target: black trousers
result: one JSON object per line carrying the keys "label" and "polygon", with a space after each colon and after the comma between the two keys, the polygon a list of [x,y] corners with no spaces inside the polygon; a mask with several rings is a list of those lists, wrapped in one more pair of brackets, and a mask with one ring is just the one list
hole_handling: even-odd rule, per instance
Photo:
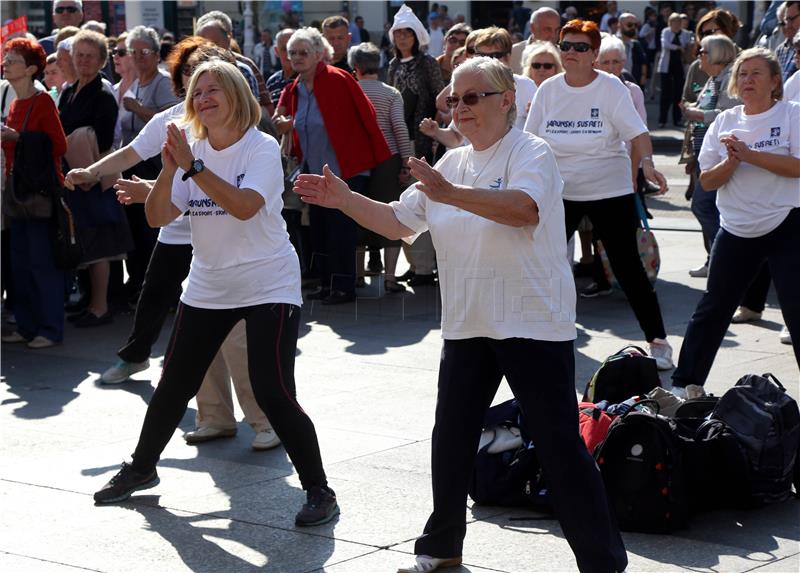
{"label": "black trousers", "polygon": [[[356,252],[358,233],[358,228],[355,222],[340,211],[311,205],[309,213],[311,222],[312,266],[320,280],[322,287],[351,294],[355,293],[356,267]],[[367,176],[356,176],[347,180],[348,186],[354,191],[362,194],[366,191]]]}
{"label": "black trousers", "polygon": [[639,255],[636,231],[639,224],[633,193],[623,196],[593,201],[574,201],[564,200],[567,240],[573,236],[581,219],[588,214],[593,226],[593,238],[602,241],[611,267],[618,282],[628,299],[648,343],[657,338],[665,339],[666,335],[657,295],[646,274]]}
{"label": "black trousers", "polygon": [[131,204],[124,207],[134,244],[134,250],[129,252],[126,262],[129,278],[127,293],[129,296],[138,295],[142,287],[147,268],[153,251],[157,242],[158,230],[151,227],[146,219],[143,204]]}
{"label": "black trousers", "polygon": [[763,312],[765,307],[770,285],[772,281],[768,263],[764,262],[761,266],[756,275],[750,283],[741,301],[741,305],[755,312]]}
{"label": "black trousers", "polygon": [[579,570],[606,573],[624,570],[628,562],[625,548],[609,508],[601,476],[579,433],[574,381],[573,341],[553,342],[516,338],[501,340],[473,338],[461,340],[445,340],[439,372],[438,395],[432,441],[433,512],[415,546],[415,553],[447,558],[461,555],[466,528],[465,518],[466,500],[484,417],[504,375],[521,406],[529,434],[535,445],[546,475],[557,517],[576,558]]}
{"label": "black trousers", "polygon": [[157,340],[170,308],[175,303],[180,292],[181,284],[188,274],[192,256],[192,245],[176,245],[157,242],[152,254],[143,282],[134,317],[133,327],[126,343],[118,352],[118,356],[127,362],[142,362],[149,358],[153,346]]}
{"label": "black trousers", "polygon": [[721,228],[713,243],[706,291],[702,297],[689,323],[681,349],[678,366],[672,376],[674,385],[684,387],[690,384],[703,385],[711,369],[716,354],[728,328],[731,319],[744,294],[765,261],[768,263],[786,325],[790,331],[795,357],[800,367],[800,271],[800,208],[794,208],[778,228],[763,236],[754,238],[741,238]]}
{"label": "black trousers", "polygon": [[211,362],[234,325],[244,318],[246,325],[249,375],[257,403],[266,414],[296,469],[304,490],[316,485],[327,485],[314,424],[296,400],[294,366],[300,315],[299,307],[287,304],[267,304],[231,309],[200,309],[181,303],[165,358],[161,379],[148,407],[133,459],[134,470],[150,471],[155,465],[183,416],[190,399],[195,396]]}
{"label": "black trousers", "polygon": [[670,65],[668,73],[660,73],[661,89],[659,115],[659,123],[666,123],[670,109],[672,107],[672,120],[674,125],[678,125],[682,118],[682,112],[679,105],[682,96],[682,92],[685,78],[681,61],[678,51],[670,53]]}

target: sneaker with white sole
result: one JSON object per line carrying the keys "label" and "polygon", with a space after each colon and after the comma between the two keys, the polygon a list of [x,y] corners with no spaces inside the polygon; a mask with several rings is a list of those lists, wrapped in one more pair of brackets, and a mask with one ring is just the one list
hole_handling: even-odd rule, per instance
{"label": "sneaker with white sole", "polygon": [[708,277],[708,268],[707,264],[702,265],[702,266],[689,270],[689,276],[696,278],[704,278]]}
{"label": "sneaker with white sole", "polygon": [[278,447],[282,442],[272,428],[258,432],[252,442],[251,446],[253,450],[260,451],[269,450]]}
{"label": "sneaker with white sole", "polygon": [[677,386],[673,386],[670,391],[675,396],[687,400],[693,399],[706,396],[706,393],[703,386],[692,384],[690,384],[685,387]]}
{"label": "sneaker with white sole", "polygon": [[583,298],[592,298],[608,296],[613,293],[613,288],[608,285],[601,286],[596,283],[591,283],[590,285],[580,291],[580,296]]}
{"label": "sneaker with white sole", "polygon": [[225,428],[225,429],[210,427],[202,427],[192,431],[188,432],[183,436],[187,444],[192,445],[210,441],[222,438],[234,437],[237,432],[237,428]]}
{"label": "sneaker with white sole", "polygon": [[789,331],[787,326],[784,326],[781,331],[779,335],[779,339],[782,344],[792,345],[791,335]]}
{"label": "sneaker with white sole", "polygon": [[105,371],[101,376],[100,380],[101,384],[119,384],[129,379],[131,375],[146,370],[150,364],[149,359],[142,362],[137,362],[133,363],[120,360],[113,366]]}
{"label": "sneaker with white sole", "polygon": [[15,331],[9,335],[5,335],[0,339],[4,343],[17,343],[28,342],[28,339],[22,336],[19,332]]}
{"label": "sneaker with white sole", "polygon": [[731,322],[735,324],[743,323],[752,322],[762,319],[762,313],[754,311],[744,306],[740,306],[732,317]]}
{"label": "sneaker with white sole", "polygon": [[33,349],[41,349],[48,348],[54,346],[59,343],[43,336],[37,336],[27,343],[27,347]]}
{"label": "sneaker with white sole", "polygon": [[649,345],[649,355],[655,359],[658,370],[669,370],[675,368],[672,358],[673,351],[672,348],[666,340],[655,338]]}
{"label": "sneaker with white sole", "polygon": [[130,464],[123,462],[120,470],[106,485],[94,494],[94,501],[98,504],[114,503],[126,500],[136,491],[147,489],[154,487],[160,483],[155,467],[150,472],[142,473],[136,472]]}
{"label": "sneaker with white sole", "polygon": [[428,573],[443,568],[460,566],[462,562],[462,557],[444,558],[438,558],[425,555],[417,555],[414,562],[406,566],[398,568],[397,573]]}

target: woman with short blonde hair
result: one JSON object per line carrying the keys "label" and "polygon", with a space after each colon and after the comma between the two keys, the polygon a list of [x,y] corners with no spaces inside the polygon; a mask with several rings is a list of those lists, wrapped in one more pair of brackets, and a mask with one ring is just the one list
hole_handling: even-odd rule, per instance
{"label": "woman with short blonde hair", "polygon": [[[256,400],[270,419],[298,473],[308,501],[295,516],[295,525],[308,526],[328,522],[339,512],[335,495],[327,485],[314,424],[296,400],[294,366],[301,305],[299,261],[287,235],[281,214],[284,185],[280,151],[277,140],[257,130],[259,108],[237,66],[214,59],[199,66],[193,74],[186,97],[187,119],[201,138],[190,143],[175,123],[168,125],[167,140],[162,151],[163,169],[145,203],[148,220],[152,226],[164,226],[189,211],[193,258],[177,314],[160,381],[148,407],[132,464],[124,463],[119,473],[94,496],[96,503],[113,503],[127,499],[135,491],[152,487],[160,482],[155,468],[161,454],[184,415],[188,401],[197,393],[205,374],[227,335],[242,319],[246,326],[250,380]],[[248,119],[230,121],[239,115]]]}
{"label": "woman with short blonde hair", "polygon": [[533,80],[537,87],[546,79],[563,72],[563,67],[561,60],[560,53],[552,43],[548,42],[536,42],[526,47],[522,57],[522,71],[525,76]]}

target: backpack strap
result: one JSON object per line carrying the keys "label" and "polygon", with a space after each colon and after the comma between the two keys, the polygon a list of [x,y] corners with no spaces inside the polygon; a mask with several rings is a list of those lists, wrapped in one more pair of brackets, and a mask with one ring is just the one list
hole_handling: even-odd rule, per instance
{"label": "backpack strap", "polygon": [[775,376],[774,374],[770,373],[763,373],[762,377],[774,383],[779,389],[785,393],[786,391],[785,387],[782,384]]}

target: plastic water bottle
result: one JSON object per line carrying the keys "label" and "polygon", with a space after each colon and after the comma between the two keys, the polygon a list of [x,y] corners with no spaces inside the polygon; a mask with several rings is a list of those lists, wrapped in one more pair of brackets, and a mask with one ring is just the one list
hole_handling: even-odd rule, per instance
{"label": "plastic water bottle", "polygon": [[54,102],[57,102],[59,95],[57,88],[54,86],[50,88],[49,93]]}

